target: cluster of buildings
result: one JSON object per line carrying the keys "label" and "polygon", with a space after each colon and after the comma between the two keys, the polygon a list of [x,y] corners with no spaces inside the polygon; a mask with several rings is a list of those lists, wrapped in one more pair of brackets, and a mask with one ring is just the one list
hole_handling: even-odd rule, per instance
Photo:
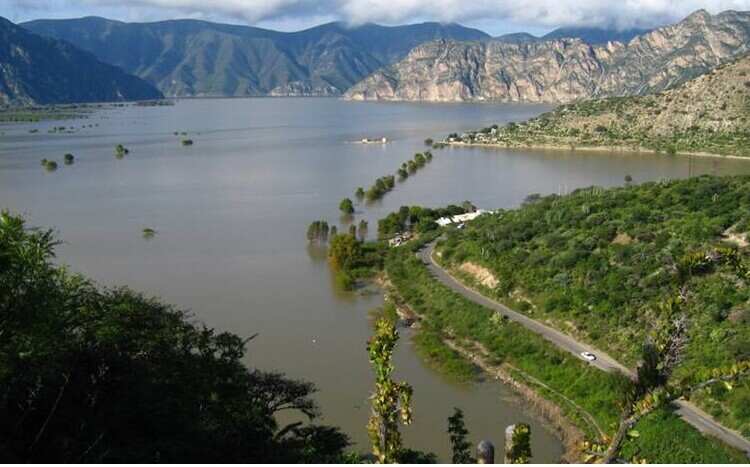
{"label": "cluster of buildings", "polygon": [[498,129],[493,127],[489,129],[489,132],[476,132],[464,133],[460,135],[453,135],[448,137],[446,141],[449,143],[466,143],[470,144],[474,143],[485,144],[496,144],[501,142]]}

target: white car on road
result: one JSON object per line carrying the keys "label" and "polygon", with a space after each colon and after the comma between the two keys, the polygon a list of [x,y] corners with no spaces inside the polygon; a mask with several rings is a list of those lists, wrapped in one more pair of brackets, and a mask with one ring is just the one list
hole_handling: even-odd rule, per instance
{"label": "white car on road", "polygon": [[585,351],[580,353],[581,357],[585,360],[591,362],[595,361],[597,359],[596,355],[590,352]]}

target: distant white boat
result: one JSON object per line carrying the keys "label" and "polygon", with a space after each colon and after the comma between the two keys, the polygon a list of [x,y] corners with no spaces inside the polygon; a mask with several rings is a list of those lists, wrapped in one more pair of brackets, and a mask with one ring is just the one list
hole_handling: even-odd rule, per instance
{"label": "distant white boat", "polygon": [[380,138],[364,138],[359,141],[359,143],[364,144],[385,144],[389,143],[389,141],[386,137],[382,137]]}

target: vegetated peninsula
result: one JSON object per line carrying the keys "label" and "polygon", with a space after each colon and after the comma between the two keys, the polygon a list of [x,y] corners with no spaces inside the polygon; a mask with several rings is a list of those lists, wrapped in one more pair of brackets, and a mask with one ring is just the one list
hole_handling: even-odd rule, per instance
{"label": "vegetated peninsula", "polygon": [[78,49],[66,42],[39,36],[0,17],[0,105],[26,105],[158,99],[164,97],[155,87],[137,77],[127,74],[117,67],[100,62],[92,55]]}
{"label": "vegetated peninsula", "polygon": [[631,150],[650,150],[669,153],[700,153],[750,157],[750,56],[745,56],[731,63],[719,67],[674,89],[653,95],[619,98],[598,99],[560,106],[555,110],[520,124],[512,123],[501,128],[495,127],[450,137],[448,143],[496,145],[511,147],[612,148]]}
{"label": "vegetated peninsula", "polygon": [[671,88],[708,71],[750,50],[750,12],[726,11],[715,16],[701,9],[677,24],[659,28],[634,38],[627,43],[611,42],[595,46],[578,39],[467,42],[444,40],[427,43],[413,49],[406,58],[371,75],[348,91],[346,97],[353,100],[390,100],[531,102],[554,103],[572,102],[579,99],[648,94]]}

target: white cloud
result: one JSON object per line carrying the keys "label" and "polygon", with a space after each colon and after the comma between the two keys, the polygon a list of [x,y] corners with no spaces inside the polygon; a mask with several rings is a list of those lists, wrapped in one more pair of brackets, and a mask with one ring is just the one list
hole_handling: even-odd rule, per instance
{"label": "white cloud", "polygon": [[90,11],[94,14],[104,14],[108,11],[123,11],[126,7],[130,18],[139,15],[145,19],[167,15],[231,19],[252,24],[260,22],[271,23],[287,22],[302,24],[306,18],[334,18],[353,23],[376,22],[391,24],[422,20],[469,22],[493,20],[535,28],[568,25],[612,25],[620,27],[641,26],[653,26],[678,20],[701,7],[713,13],[729,9],[750,10],[750,0],[487,0],[0,0],[0,5],[6,2],[17,8],[45,8],[49,11],[62,8],[71,11]]}

